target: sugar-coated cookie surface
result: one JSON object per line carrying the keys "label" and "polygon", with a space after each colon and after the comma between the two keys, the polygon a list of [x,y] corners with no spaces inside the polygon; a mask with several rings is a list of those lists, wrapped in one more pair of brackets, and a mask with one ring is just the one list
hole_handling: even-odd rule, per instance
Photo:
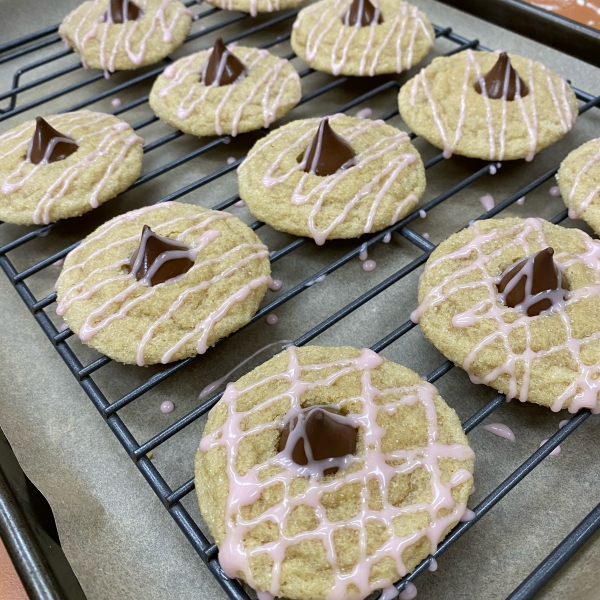
{"label": "sugar-coated cookie surface", "polygon": [[569,210],[569,217],[573,219],[581,218],[589,224],[596,233],[600,234],[600,138],[589,141],[573,151],[564,159],[556,176],[562,197]]}
{"label": "sugar-coated cookie surface", "polygon": [[[368,350],[311,346],[287,349],[226,388],[225,394],[210,412],[195,463],[195,482],[201,511],[219,547],[219,562],[228,576],[244,579],[265,598],[283,597],[296,600],[363,599],[376,589],[387,588],[431,553],[465,513],[472,480],[474,456],[455,412],[444,402],[434,386],[422,380],[417,374]],[[311,461],[305,466],[298,465],[286,449],[280,452],[282,432],[306,411],[337,410],[337,419],[357,428],[354,454],[342,458]],[[311,470],[320,462],[339,465],[338,472],[322,476]]]}
{"label": "sugar-coated cookie surface", "polygon": [[338,114],[329,119],[330,127],[350,144],[356,155],[356,164],[331,175],[322,176],[305,172],[300,160],[317,132],[322,119],[315,118],[292,122],[274,131],[256,143],[238,170],[240,195],[253,215],[279,230],[297,235],[313,237],[319,245],[330,239],[357,237],[365,233],[378,231],[398,221],[415,207],[425,188],[425,171],[420,155],[410,142],[407,134],[381,121],[373,121]]}
{"label": "sugar-coated cookie surface", "polygon": [[267,13],[294,8],[305,0],[204,0],[208,3],[225,10],[250,13],[251,16],[255,16],[259,13]]}
{"label": "sugar-coated cookie surface", "polygon": [[130,186],[140,176],[143,160],[142,139],[134,133],[130,125],[111,115],[84,110],[44,117],[45,121],[52,127],[73,140],[79,146],[74,152],[62,160],[34,164],[28,158],[28,150],[36,129],[36,120],[28,121],[0,136],[0,220],[18,224],[47,224],[61,219],[78,216],[113,198]]}
{"label": "sugar-coated cookie surface", "polygon": [[541,63],[510,54],[510,62],[528,88],[527,95],[510,100],[490,97],[475,90],[475,83],[492,69],[499,59],[497,53],[467,50],[449,57],[439,57],[401,88],[399,96],[399,108],[402,117],[413,131],[444,151],[446,157],[456,154],[488,160],[532,159],[536,153],[562,138],[573,126],[578,114],[576,97],[568,83]]}
{"label": "sugar-coated cookie surface", "polygon": [[229,49],[248,69],[248,74],[230,85],[203,85],[202,73],[213,50],[207,50],[184,57],[168,67],[157,79],[150,94],[150,106],[160,118],[179,130],[198,136],[229,134],[233,135],[266,127],[284,115],[299,102],[301,95],[301,85],[299,76],[289,61],[277,57],[264,50],[254,48],[237,47]]}
{"label": "sugar-coated cookie surface", "polygon": [[158,62],[170,54],[184,42],[190,30],[192,22],[192,14],[179,0],[137,0],[133,2],[139,9],[139,18],[122,23],[110,22],[105,16],[110,0],[88,0],[73,11],[64,19],[59,29],[59,33],[66,43],[81,55],[82,62],[86,67],[99,68],[107,72],[135,69]]}
{"label": "sugar-coated cookie surface", "polygon": [[408,69],[422,60],[434,45],[435,33],[426,15],[410,4],[396,0],[373,0],[372,4],[378,7],[383,22],[365,26],[344,25],[344,17],[352,4],[352,0],[322,0],[301,10],[294,24],[291,41],[295,53],[314,69],[336,75],[371,76],[388,73],[399,73]]}
{"label": "sugar-coated cookie surface", "polygon": [[[57,283],[58,301],[57,311],[84,342],[117,361],[140,365],[169,362],[203,353],[219,339],[242,327],[252,318],[271,281],[268,250],[250,228],[230,214],[175,202],[170,202],[136,210],[115,218],[101,226],[68,255]],[[156,234],[188,247],[193,264],[182,276],[154,285],[137,279],[130,271],[130,259],[139,246],[145,224]]]}
{"label": "sugar-coated cookie surface", "polygon": [[[571,413],[585,407],[599,413],[600,368],[600,244],[580,230],[564,228],[536,218],[523,219],[511,218],[481,221],[447,239],[433,252],[427,263],[419,285],[419,307],[412,317],[414,321],[419,320],[424,334],[447,358],[467,371],[473,382],[487,384],[514,398],[551,407],[554,412],[567,407]],[[554,250],[553,260],[562,275],[562,290],[544,293],[548,296],[559,293],[564,297],[549,310],[533,317],[503,302],[498,291],[502,276],[515,263],[548,247]]]}

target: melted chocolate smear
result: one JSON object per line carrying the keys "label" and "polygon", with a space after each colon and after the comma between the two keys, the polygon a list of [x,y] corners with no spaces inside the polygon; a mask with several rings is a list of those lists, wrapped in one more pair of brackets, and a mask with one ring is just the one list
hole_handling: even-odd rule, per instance
{"label": "melted chocolate smear", "polygon": [[356,154],[348,142],[334,131],[329,124],[329,118],[324,118],[321,122],[316,134],[305,152],[299,160],[300,162],[304,162],[304,171],[308,173],[323,176],[327,176],[335,174],[339,169],[346,169],[356,164]]}
{"label": "melted chocolate smear", "polygon": [[[553,259],[554,252],[553,248],[549,247],[531,256],[521,260],[507,269],[502,276],[500,282],[497,287],[506,305],[513,309],[522,304],[527,305],[529,300],[534,296],[541,293],[562,290],[567,290],[562,274]],[[529,317],[536,316],[542,312],[550,309],[554,304],[551,298],[546,297],[528,306],[526,313]],[[505,295],[505,289],[515,278],[519,279]],[[528,280],[531,276],[530,288],[528,291]]]}
{"label": "melted chocolate smear", "polygon": [[34,164],[47,163],[53,163],[65,159],[75,152],[79,147],[77,143],[69,137],[55,129],[41,117],[36,117],[36,128],[29,146],[27,159]]}
{"label": "melted chocolate smear", "polygon": [[[300,428],[300,436],[291,454],[292,460],[297,464],[305,467],[309,462],[304,445],[308,442],[312,455],[313,462],[355,454],[358,430],[351,425],[334,419],[328,414],[343,415],[337,408],[324,406],[320,407],[310,407],[302,410],[299,423],[297,416],[293,421],[293,429]],[[289,421],[282,430],[279,445],[279,453],[286,448],[291,429]],[[323,475],[336,474],[338,467],[324,469]]]}
{"label": "melted chocolate smear", "polygon": [[[186,273],[193,266],[194,261],[187,257],[177,257],[169,258],[169,253],[189,251],[189,247],[179,242],[155,234],[148,225],[144,225],[140,244],[131,257],[129,265],[130,270],[135,276],[137,280],[143,279],[151,269],[158,257],[162,254],[166,254],[164,262],[151,277],[150,282],[152,286],[162,283]],[[137,258],[141,252],[141,259],[136,266]]]}
{"label": "melted chocolate smear", "polygon": [[244,64],[232,53],[227,48],[220,37],[215,42],[213,49],[203,73],[203,84],[206,86],[214,85],[221,86],[232,84],[239,78],[247,74],[248,70]]}
{"label": "melted chocolate smear", "polygon": [[512,66],[510,59],[506,53],[502,52],[493,68],[484,76],[476,81],[475,86],[475,91],[480,94],[484,94],[481,80],[485,80],[485,95],[493,99],[500,99],[504,98],[509,101],[513,101],[515,98],[528,96],[529,91],[528,87],[520,77],[518,73]]}
{"label": "melted chocolate smear", "polygon": [[343,24],[346,26],[357,26],[364,27],[369,26],[372,24],[381,24],[383,21],[379,8],[374,6],[369,0],[354,0],[343,18]]}
{"label": "melted chocolate smear", "polygon": [[108,7],[103,16],[103,21],[115,24],[122,24],[129,21],[137,21],[143,13],[141,9],[134,3],[129,0],[111,0]]}

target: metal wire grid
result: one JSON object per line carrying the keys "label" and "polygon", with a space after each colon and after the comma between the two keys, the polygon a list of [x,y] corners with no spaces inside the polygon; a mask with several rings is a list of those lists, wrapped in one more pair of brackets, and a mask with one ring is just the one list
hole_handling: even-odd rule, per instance
{"label": "metal wire grid", "polygon": [[[25,281],[62,258],[78,244],[73,244],[19,272],[7,255],[49,231],[56,225],[50,224],[28,233],[0,247],[0,266],[62,358],[158,497],[230,598],[244,600],[249,598],[239,581],[227,578],[219,566],[217,546],[210,543],[180,501],[194,490],[193,478],[172,490],[147,454],[205,414],[221,397],[223,392],[216,394],[167,428],[142,443],[136,440],[118,414],[121,409],[190,364],[192,357],[170,365],[111,404],[91,376],[112,360],[103,356],[86,365],[82,364],[65,341],[74,334],[70,330],[58,331],[45,311],[56,301],[56,293],[37,300]],[[380,243],[388,233],[397,232],[422,252],[418,257],[295,340],[296,347],[306,344],[424,264],[435,246],[409,227],[420,215],[415,211],[394,225],[370,237],[366,244],[367,248]],[[493,507],[591,415],[588,409],[581,411],[524,462],[474,509],[475,519],[457,525],[440,545],[433,557],[438,557]],[[63,50],[19,68],[14,74],[12,89],[0,94],[0,101],[8,99],[8,105],[0,110],[0,122],[103,79],[101,74],[93,75],[18,107],[19,94],[82,68],[79,63],[56,71],[25,84],[20,84],[21,76],[70,54],[72,50]],[[509,596],[510,600],[531,599],[600,527],[600,503]],[[0,65],[58,43],[57,26],[52,26],[0,46]],[[306,291],[318,278],[330,274],[358,256],[362,246],[357,245],[354,249],[276,298],[258,311],[250,323],[255,322],[292,298]],[[133,187],[141,185],[230,140],[230,136],[221,136],[191,152],[140,177]],[[80,109],[156,76],[169,63],[169,58],[158,67],[67,108],[63,112]],[[550,179],[558,169],[557,165],[482,215],[478,219],[491,218]],[[428,211],[441,204],[477,180],[490,172],[490,164],[485,165],[420,208]],[[241,159],[157,200],[163,202],[178,199],[235,169],[241,163]],[[442,37],[456,45],[447,55],[469,48],[487,50],[477,39],[469,40],[446,28],[435,26],[436,37]],[[505,401],[504,395],[499,394],[464,423],[463,428],[467,434]],[[279,15],[226,40],[231,43],[291,19],[298,13],[294,10]],[[337,112],[344,112],[387,90],[399,90],[400,84],[392,79],[338,108]],[[379,353],[417,325],[408,320],[371,347]],[[186,43],[249,17],[228,12],[231,18],[190,35]],[[343,84],[349,78],[341,77],[302,97],[302,105]],[[299,238],[271,254],[271,263],[276,262],[308,242],[306,238]],[[575,88],[576,96],[581,103],[580,114],[600,104],[600,99]],[[431,560],[427,558],[411,573],[396,584],[398,591],[426,570]],[[183,135],[175,131],[145,146],[144,151],[149,152]],[[455,366],[447,360],[425,378],[433,383]],[[116,116],[147,102],[145,95],[113,111]],[[212,207],[217,210],[225,209],[240,199],[235,195]],[[153,116],[134,124],[134,129],[139,130],[159,120]],[[444,160],[441,153],[426,162],[425,168],[429,170]],[[262,46],[268,48],[288,39],[289,33],[276,37]],[[203,19],[221,11],[212,7],[197,16]],[[387,121],[397,115],[399,110],[394,109],[378,117]],[[568,217],[565,209],[551,221],[558,224]],[[314,70],[306,68],[299,75],[304,78]],[[264,225],[258,221],[249,225],[255,230]]]}

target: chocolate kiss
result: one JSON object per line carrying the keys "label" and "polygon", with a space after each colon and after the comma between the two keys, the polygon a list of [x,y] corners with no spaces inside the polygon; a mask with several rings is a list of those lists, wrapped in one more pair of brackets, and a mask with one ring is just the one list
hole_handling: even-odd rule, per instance
{"label": "chocolate kiss", "polygon": [[[150,275],[150,284],[154,286],[184,274],[193,266],[194,262],[187,256],[180,255],[189,251],[189,247],[182,243],[155,234],[148,225],[144,225],[140,244],[131,257],[129,265],[131,271],[139,281]],[[154,264],[158,259],[163,263],[153,269]]]}
{"label": "chocolate kiss", "polygon": [[[300,437],[292,451],[291,458],[297,464],[303,466],[309,463],[304,444],[308,442],[312,455],[313,462],[333,458],[338,458],[353,454],[356,450],[357,430],[352,425],[333,419],[329,414],[343,415],[337,408],[324,406],[319,407],[312,406],[301,411],[299,423],[297,416],[293,421],[293,429],[300,428]],[[288,422],[282,431],[279,443],[279,452],[283,451],[286,447],[290,433],[290,422]],[[338,470],[338,466],[323,470],[324,475],[335,474]]]}
{"label": "chocolate kiss", "polygon": [[321,122],[317,132],[301,159],[304,163],[304,171],[311,174],[315,174],[321,176],[327,176],[335,173],[339,170],[348,168],[356,164],[356,154],[352,148],[345,139],[336,133],[329,124],[329,118],[324,118]]}
{"label": "chocolate kiss", "polygon": [[129,0],[111,0],[108,7],[103,16],[103,21],[107,21],[116,24],[121,24],[130,21],[138,20],[142,13],[142,10],[134,3]]}
{"label": "chocolate kiss", "polygon": [[36,128],[28,149],[27,159],[34,164],[47,163],[53,163],[64,159],[76,152],[79,146],[73,139],[60,132],[55,129],[41,117],[36,117]]}
{"label": "chocolate kiss", "polygon": [[216,39],[212,52],[204,69],[202,79],[205,86],[215,85],[220,86],[228,85],[234,83],[241,75],[246,75],[248,71],[245,65],[232,53],[227,48],[220,37]]}
{"label": "chocolate kiss", "polygon": [[[527,308],[526,312],[527,316],[536,316],[552,307],[553,303],[552,299],[547,297],[527,306],[532,297],[543,292],[557,291],[566,288],[562,278],[562,274],[557,267],[553,259],[554,252],[553,248],[549,247],[529,257],[525,258],[508,268],[504,273],[497,287],[506,305],[512,308],[522,305]],[[512,283],[515,278],[519,278],[509,291],[505,294],[505,289]]]}
{"label": "chocolate kiss", "polygon": [[512,67],[510,59],[506,53],[501,52],[496,63],[486,75],[476,81],[474,90],[480,94],[484,94],[481,82],[482,78],[485,82],[485,95],[493,99],[505,99],[512,102],[516,97],[524,97],[528,95],[529,89],[516,70]]}
{"label": "chocolate kiss", "polygon": [[343,21],[343,24],[347,26],[357,26],[364,27],[375,23],[380,24],[383,20],[379,8],[374,6],[369,0],[354,0],[345,14]]}

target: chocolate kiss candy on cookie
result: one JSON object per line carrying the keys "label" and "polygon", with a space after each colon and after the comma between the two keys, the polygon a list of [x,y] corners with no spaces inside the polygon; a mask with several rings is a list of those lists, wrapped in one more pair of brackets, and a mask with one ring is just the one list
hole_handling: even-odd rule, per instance
{"label": "chocolate kiss candy on cookie", "polygon": [[[288,422],[283,429],[279,443],[279,452],[285,450],[291,433],[298,429],[299,438],[295,436],[297,441],[291,453],[292,460],[297,464],[302,466],[310,464],[306,449],[307,442],[313,462],[333,458],[340,458],[354,453],[356,449],[357,429],[345,421],[341,412],[336,408],[324,406],[320,407],[313,406],[303,410],[301,414],[293,420],[293,430]],[[336,474],[338,467],[324,469],[323,475]],[[342,419],[336,420],[331,414],[340,415]]]}
{"label": "chocolate kiss candy on cookie", "polygon": [[129,0],[111,0],[108,7],[103,16],[103,21],[115,24],[122,24],[128,21],[133,21],[138,20],[142,13],[142,10],[134,3]]}
{"label": "chocolate kiss candy on cookie", "polygon": [[304,154],[301,160],[304,161],[304,171],[308,173],[323,176],[327,176],[332,175],[339,170],[348,168],[356,164],[356,155],[354,151],[347,141],[333,130],[329,124],[329,118],[324,118],[321,122],[317,132]]}
{"label": "chocolate kiss candy on cookie", "polygon": [[233,83],[240,77],[247,74],[248,71],[245,65],[232,53],[227,48],[220,37],[216,41],[208,61],[204,69],[202,78],[204,86],[209,86],[213,85],[220,86],[228,85]]}
{"label": "chocolate kiss candy on cookie", "polygon": [[79,146],[73,139],[60,132],[55,129],[41,117],[36,117],[36,128],[29,146],[27,156],[27,160],[34,164],[44,164],[56,162],[64,159],[76,152]]}
{"label": "chocolate kiss candy on cookie", "polygon": [[536,316],[564,300],[566,294],[561,271],[557,267],[553,259],[554,252],[553,248],[549,247],[514,264],[505,271],[497,287],[506,305],[512,308],[522,307],[528,316]]}
{"label": "chocolate kiss candy on cookie", "polygon": [[148,225],[144,225],[140,244],[129,260],[130,272],[135,275],[137,280],[142,280],[143,284],[154,286],[184,274],[193,266],[194,262],[190,257],[190,248],[184,244],[155,234]]}
{"label": "chocolate kiss candy on cookie", "polygon": [[[524,97],[528,95],[529,89],[518,73],[512,66],[510,59],[506,53],[502,51],[499,55],[497,62],[487,74],[476,81],[475,86],[475,92],[486,95],[490,98],[495,99],[505,99],[512,102],[516,97]],[[483,93],[482,78],[485,83],[485,94]]]}
{"label": "chocolate kiss candy on cookie", "polygon": [[346,26],[355,26],[357,25],[361,27],[369,26],[372,24],[380,24],[383,20],[379,8],[374,6],[369,0],[354,0],[344,16],[343,23]]}

